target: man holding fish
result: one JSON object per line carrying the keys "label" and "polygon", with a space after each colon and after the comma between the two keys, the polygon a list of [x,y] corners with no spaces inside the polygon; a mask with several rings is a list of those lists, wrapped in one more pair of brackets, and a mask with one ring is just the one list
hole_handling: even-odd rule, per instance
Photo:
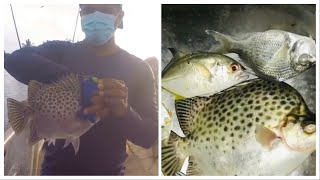
{"label": "man holding fish", "polygon": [[[29,84],[29,91],[35,92],[33,103],[21,103],[32,110],[28,115],[29,119],[17,118],[17,103],[11,103],[12,112],[16,112],[11,116],[13,124],[17,131],[28,126],[21,126],[21,120],[31,121],[31,139],[35,140],[46,139],[52,143],[45,144],[45,153],[41,171],[41,175],[123,175],[125,170],[126,152],[126,141],[129,140],[134,143],[145,148],[151,147],[157,139],[157,113],[156,102],[154,98],[155,91],[153,78],[151,70],[147,63],[123,50],[115,44],[114,33],[117,28],[122,28],[122,21],[124,13],[120,4],[107,5],[95,4],[80,4],[81,25],[86,37],[83,41],[76,43],[57,41],[47,42],[37,47],[24,48],[14,52],[5,59],[5,69],[19,81],[25,84]],[[68,119],[61,119],[60,113],[66,113],[62,116],[76,118],[77,122],[84,121],[94,123],[79,136],[62,124]],[[57,135],[54,127],[42,122],[40,115],[51,112],[50,120],[56,120],[57,127],[62,133]],[[52,110],[36,109],[44,106],[31,106],[43,103],[48,107],[56,107],[49,103],[53,100],[47,97],[52,97],[57,105],[61,105],[62,109]],[[81,91],[80,101],[71,101],[73,96],[67,96],[71,88],[77,96]],[[80,112],[70,112],[67,105],[71,103],[70,107]],[[30,81],[39,90],[35,91],[30,86]],[[77,109],[79,104],[88,104],[88,106]],[[44,91],[45,95],[38,93],[47,88],[53,91]],[[51,135],[47,134],[42,129],[50,129]],[[77,78],[73,75],[69,77],[70,73],[77,74]],[[44,98],[48,103],[42,102]],[[74,148],[69,145],[70,141]],[[79,89],[75,88],[80,84]],[[52,118],[55,114],[57,118]],[[52,113],[57,111],[58,114]]]}

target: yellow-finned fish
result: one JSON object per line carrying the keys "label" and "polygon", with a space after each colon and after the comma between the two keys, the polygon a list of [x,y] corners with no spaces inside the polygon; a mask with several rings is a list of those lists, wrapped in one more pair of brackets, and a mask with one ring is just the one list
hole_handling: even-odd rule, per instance
{"label": "yellow-finned fish", "polygon": [[249,75],[241,65],[236,61],[227,56],[208,52],[201,52],[190,54],[185,54],[173,49],[169,49],[174,53],[174,57],[168,65],[164,69],[162,73],[162,88],[177,96],[177,99],[189,98],[195,96],[215,93],[225,89],[240,82],[247,80],[249,77]]}

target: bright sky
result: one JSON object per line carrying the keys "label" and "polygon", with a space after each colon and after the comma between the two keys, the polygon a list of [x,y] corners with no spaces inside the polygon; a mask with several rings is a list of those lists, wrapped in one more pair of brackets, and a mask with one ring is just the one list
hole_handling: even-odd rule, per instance
{"label": "bright sky", "polygon": [[[39,45],[48,40],[72,40],[75,26],[78,9],[78,4],[52,4],[48,5],[44,4],[13,4],[13,9],[21,44],[24,43],[29,38],[34,45]],[[142,59],[145,59],[151,56],[156,56],[160,61],[161,39],[161,33],[160,8],[162,7],[157,4],[147,4],[149,7],[142,10],[140,4],[131,3],[122,5],[125,13],[124,20],[124,29],[118,29],[115,36],[117,44],[124,49]],[[4,50],[7,52],[11,52],[19,48],[19,47],[11,12],[10,5],[4,5]],[[83,40],[84,34],[81,29],[80,17],[79,16],[75,38],[75,42]]]}

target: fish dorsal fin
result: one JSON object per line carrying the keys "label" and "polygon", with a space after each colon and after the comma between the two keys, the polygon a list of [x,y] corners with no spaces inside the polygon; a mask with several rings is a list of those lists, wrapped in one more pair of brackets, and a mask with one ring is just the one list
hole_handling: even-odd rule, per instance
{"label": "fish dorsal fin", "polygon": [[42,139],[39,135],[39,134],[36,127],[33,122],[35,121],[31,121],[30,126],[30,133],[29,142],[32,146],[33,145]]}
{"label": "fish dorsal fin", "polygon": [[25,103],[14,100],[15,99],[8,98],[7,101],[8,116],[9,122],[12,128],[16,134],[19,134],[25,127],[28,121],[28,119],[25,119],[26,115],[25,112],[28,112],[24,110],[27,108],[28,108],[25,101]]}
{"label": "fish dorsal fin", "polygon": [[45,85],[37,81],[33,80],[31,80],[28,85],[28,101],[30,104],[30,105],[34,107],[36,99],[36,95],[39,90]]}
{"label": "fish dorsal fin", "polygon": [[182,100],[176,100],[175,102],[175,106],[176,112],[180,127],[183,132],[186,136],[188,135],[192,132],[193,126],[193,122],[197,114],[205,105],[207,103],[208,97],[192,97],[194,98],[189,98]]}
{"label": "fish dorsal fin", "polygon": [[198,174],[199,173],[196,169],[197,164],[196,164],[194,156],[189,156],[188,165],[188,167],[186,173],[187,176],[194,176]]}
{"label": "fish dorsal fin", "polygon": [[186,54],[181,51],[177,50],[179,49],[173,48],[168,48],[168,49],[171,53],[172,54],[174,59],[178,59],[181,58],[186,55]]}
{"label": "fish dorsal fin", "polygon": [[80,77],[78,75],[74,74],[70,73],[72,74],[69,74],[65,76],[59,80],[55,83],[53,84],[59,86],[63,88],[68,91],[77,92],[81,91],[80,90],[81,85],[80,81]]}

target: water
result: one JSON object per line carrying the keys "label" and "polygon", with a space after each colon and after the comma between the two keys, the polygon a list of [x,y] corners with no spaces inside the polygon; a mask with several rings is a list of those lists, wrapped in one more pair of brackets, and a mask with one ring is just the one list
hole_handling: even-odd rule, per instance
{"label": "water", "polygon": [[7,98],[12,98],[19,101],[24,100],[27,98],[27,86],[21,83],[15,79],[5,70],[4,73],[4,129],[7,130],[9,126],[8,124],[7,105]]}

